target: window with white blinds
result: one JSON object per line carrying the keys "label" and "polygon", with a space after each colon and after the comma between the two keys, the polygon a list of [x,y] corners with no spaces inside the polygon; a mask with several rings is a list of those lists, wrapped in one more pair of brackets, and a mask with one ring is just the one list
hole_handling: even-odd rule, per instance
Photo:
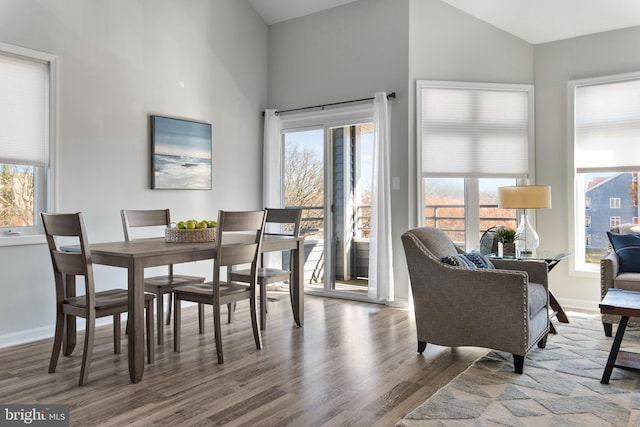
{"label": "window with white blinds", "polygon": [[530,168],[530,155],[533,151],[533,85],[490,84],[432,81],[418,81],[417,90],[418,122],[418,147],[421,158],[420,167],[422,176],[443,177],[515,177],[527,179]]}
{"label": "window with white blinds", "polygon": [[36,60],[13,56],[0,52],[0,93],[2,97],[0,104],[0,163],[39,166],[44,166],[47,162],[48,111],[49,78],[48,63]]}
{"label": "window with white blinds", "polygon": [[53,149],[55,130],[55,88],[57,64],[57,58],[50,54],[7,44],[0,43],[0,246],[43,243],[39,212],[48,211],[53,200],[53,176],[51,156]]}
{"label": "window with white blinds", "polygon": [[640,155],[638,155],[638,146],[640,142],[640,75],[633,79],[628,79],[619,81],[575,84],[575,132],[574,136],[575,152],[575,167],[578,173],[612,170],[635,170],[640,169]]}

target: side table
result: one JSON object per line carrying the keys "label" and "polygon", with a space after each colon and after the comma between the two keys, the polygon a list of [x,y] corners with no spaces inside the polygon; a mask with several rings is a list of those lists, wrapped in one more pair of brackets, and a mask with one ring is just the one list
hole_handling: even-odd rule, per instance
{"label": "side table", "polygon": [[620,315],[621,317],[605,368],[601,381],[602,384],[608,384],[614,367],[640,370],[640,354],[620,350],[621,343],[628,323],[629,317],[640,317],[640,292],[630,291],[620,289],[610,288],[599,306],[602,314]]}
{"label": "side table", "polygon": [[[521,260],[542,260],[546,262],[548,271],[549,272],[562,260],[571,255],[571,253],[542,251],[540,252],[534,252],[533,254],[519,257],[498,257],[494,254],[489,254],[489,258]],[[550,314],[550,319],[555,317],[560,323],[570,323],[564,310],[549,287],[549,305],[553,311]],[[550,333],[557,334],[554,324],[550,322]]]}

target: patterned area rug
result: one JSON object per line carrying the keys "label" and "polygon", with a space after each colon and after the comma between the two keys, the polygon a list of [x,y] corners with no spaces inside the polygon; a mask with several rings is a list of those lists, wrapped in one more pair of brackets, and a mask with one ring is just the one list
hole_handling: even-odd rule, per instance
{"label": "patterned area rug", "polygon": [[[615,368],[608,386],[600,383],[613,338],[605,337],[599,317],[569,313],[570,324],[559,324],[554,322],[559,333],[548,337],[546,349],[533,348],[526,357],[523,375],[514,374],[512,355],[492,350],[398,423],[397,427],[426,426],[615,426],[640,426],[640,372]],[[622,344],[622,350],[640,352],[640,331],[636,328],[627,328]]]}

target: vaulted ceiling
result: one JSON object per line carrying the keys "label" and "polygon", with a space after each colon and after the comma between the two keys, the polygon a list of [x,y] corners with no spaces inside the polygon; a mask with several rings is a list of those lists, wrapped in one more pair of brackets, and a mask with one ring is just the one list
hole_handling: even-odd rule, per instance
{"label": "vaulted ceiling", "polygon": [[[530,43],[535,44],[553,41],[595,33],[640,25],[640,0],[440,0],[448,4],[514,35]],[[248,0],[255,10],[260,14],[267,24],[271,24],[295,18],[356,1],[357,0]]]}

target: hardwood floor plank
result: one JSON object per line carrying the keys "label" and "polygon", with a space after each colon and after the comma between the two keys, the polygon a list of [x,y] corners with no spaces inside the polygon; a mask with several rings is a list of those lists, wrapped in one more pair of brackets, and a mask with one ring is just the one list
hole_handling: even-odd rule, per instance
{"label": "hardwood floor plank", "polygon": [[[173,353],[172,326],[165,328],[164,345],[156,346],[155,363],[146,365],[143,380],[136,385],[129,382],[127,363],[127,339],[123,336],[121,354],[113,354],[111,326],[98,327],[88,385],[77,387],[81,358],[81,347],[69,357],[61,356],[55,374],[46,373],[53,339],[0,349],[0,400],[5,404],[70,404],[71,426],[177,425],[282,426],[391,426],[488,351],[476,348],[447,348],[429,345],[423,355],[417,354],[415,325],[412,314],[406,310],[365,303],[309,296],[305,300],[305,327],[294,326],[287,294],[273,293],[263,337],[264,349],[256,350],[251,330],[247,303],[238,305],[233,324],[223,324],[224,366],[217,363],[213,331],[212,310],[207,310],[206,334],[198,334],[196,306],[183,308],[181,353]],[[84,337],[79,332],[78,344]]]}

